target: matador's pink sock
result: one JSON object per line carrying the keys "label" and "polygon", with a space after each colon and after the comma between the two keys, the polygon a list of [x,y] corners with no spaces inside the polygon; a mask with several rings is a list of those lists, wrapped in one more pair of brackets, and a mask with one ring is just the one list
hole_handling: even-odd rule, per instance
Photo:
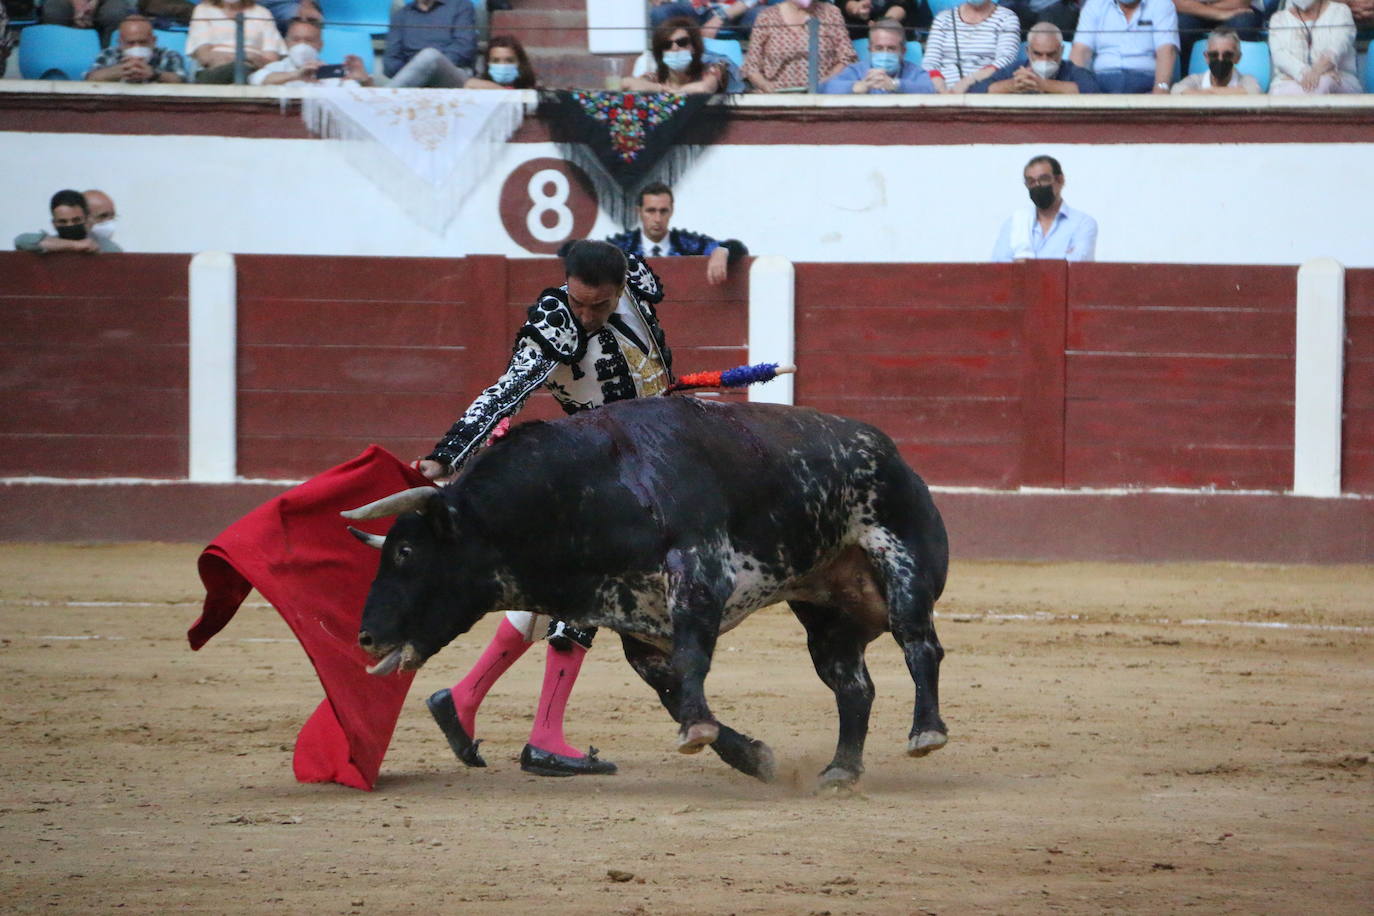
{"label": "matador's pink sock", "polygon": [[568,650],[561,651],[550,645],[547,650],[545,675],[537,712],[529,743],[538,749],[575,758],[584,757],[583,752],[567,744],[564,735],[564,716],[568,700],[587,652],[581,645],[573,643]]}
{"label": "matador's pink sock", "polygon": [[475,719],[477,711],[487,693],[500,677],[523,655],[530,645],[521,633],[504,615],[494,637],[476,664],[464,678],[451,689],[452,697],[459,720],[469,736],[475,736]]}

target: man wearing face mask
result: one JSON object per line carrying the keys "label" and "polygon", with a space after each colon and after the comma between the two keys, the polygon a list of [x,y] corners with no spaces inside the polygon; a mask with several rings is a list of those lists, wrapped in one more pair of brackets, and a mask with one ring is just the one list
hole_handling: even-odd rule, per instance
{"label": "man wearing face mask", "polygon": [[309,83],[322,86],[372,86],[373,82],[361,59],[355,55],[347,55],[344,60],[342,76],[318,77],[317,72],[321,66],[320,54],[323,48],[322,32],[319,23],[311,19],[298,18],[291,23],[286,32],[287,56],[255,70],[248,78],[251,85],[279,85],[295,83]]}
{"label": "man wearing face mask", "polygon": [[1080,15],[1070,59],[1078,67],[1091,68],[1103,92],[1116,94],[1135,93],[1168,94],[1179,52],[1178,18],[1172,0],[1088,0]]}
{"label": "man wearing face mask", "polygon": [[132,15],[125,18],[118,26],[118,40],[99,54],[85,76],[85,80],[136,83],[162,82],[167,83],[186,82],[186,67],[184,58],[178,52],[157,46],[151,21],[142,15]]}
{"label": "man wearing face mask", "polygon": [[1208,68],[1207,72],[1188,75],[1173,87],[1172,94],[1240,95],[1245,94],[1261,94],[1262,90],[1257,79],[1251,75],[1239,73],[1235,68],[1241,58],[1241,42],[1237,33],[1230,29],[1217,29],[1208,36],[1205,55]]}
{"label": "man wearing face mask", "polygon": [[88,225],[89,233],[96,238],[114,244],[112,240],[118,226],[117,214],[114,202],[105,192],[97,189],[90,189],[82,192],[88,207]]}
{"label": "man wearing face mask", "polygon": [[1063,38],[1059,27],[1051,23],[1041,22],[1032,26],[1029,36],[1026,61],[1018,61],[999,70],[986,81],[969,88],[969,93],[1014,94],[1067,94],[1096,93],[1101,90],[1092,72],[1063,59]]}
{"label": "man wearing face mask", "polygon": [[109,239],[89,233],[89,209],[85,196],[74,190],[67,189],[55,193],[50,202],[51,219],[56,235],[50,235],[45,231],[21,234],[14,239],[15,250],[43,253],[73,252],[89,254],[100,253],[116,253],[123,250]]}
{"label": "man wearing face mask", "polygon": [[823,94],[899,94],[935,93],[934,84],[925,70],[905,59],[906,41],[902,26],[889,18],[872,23],[869,29],[869,60],[852,64],[821,85],[820,90]]}
{"label": "man wearing face mask", "polygon": [[1029,160],[1023,171],[1023,180],[1033,206],[1019,209],[1003,224],[992,254],[994,262],[1024,261],[1030,259],[1061,259],[1071,261],[1094,261],[1098,225],[1091,216],[1070,208],[1063,202],[1062,193],[1065,182],[1060,163],[1051,156],[1042,155]]}
{"label": "man wearing face mask", "polygon": [[[566,285],[544,290],[518,333],[508,370],[477,398],[417,468],[429,478],[447,483],[470,456],[541,386],[549,389],[567,414],[577,413],[620,400],[661,395],[672,384],[671,357],[654,306],[664,298],[658,278],[644,262],[604,241],[573,242],[564,257]],[[520,758],[521,770],[545,776],[603,775],[616,773],[616,764],[598,759],[594,748],[584,755],[565,741],[563,719],[568,699],[596,630],[583,630],[555,622],[549,626],[544,680],[533,730]],[[486,767],[474,740],[477,710],[491,687],[531,645],[536,618],[525,612],[509,612],[476,665],[462,681],[429,697],[427,705],[458,759],[469,767]]]}

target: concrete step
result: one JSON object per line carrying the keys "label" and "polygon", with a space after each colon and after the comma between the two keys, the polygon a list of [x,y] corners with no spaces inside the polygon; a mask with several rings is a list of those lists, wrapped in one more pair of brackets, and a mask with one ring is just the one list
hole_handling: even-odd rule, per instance
{"label": "concrete step", "polygon": [[630,65],[637,55],[595,55],[584,51],[580,53],[542,49],[531,52],[531,61],[542,88],[602,89],[606,86],[607,67],[606,60],[611,59],[617,61],[617,70],[622,75],[628,73]]}
{"label": "concrete step", "polygon": [[585,12],[581,11],[512,10],[493,13],[491,17],[490,35],[511,35],[519,39],[527,49],[548,48],[586,49],[588,45]]}

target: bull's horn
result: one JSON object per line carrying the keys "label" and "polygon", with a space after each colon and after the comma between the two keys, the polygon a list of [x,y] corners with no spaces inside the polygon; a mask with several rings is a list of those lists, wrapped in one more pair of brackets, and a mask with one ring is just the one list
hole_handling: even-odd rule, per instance
{"label": "bull's horn", "polygon": [[352,526],[348,526],[347,529],[353,536],[363,543],[380,550],[384,547],[385,538],[381,536],[362,531]]}
{"label": "bull's horn", "polygon": [[399,515],[407,511],[420,510],[426,502],[437,490],[431,486],[420,486],[403,491],[354,509],[342,512],[344,518],[359,520]]}

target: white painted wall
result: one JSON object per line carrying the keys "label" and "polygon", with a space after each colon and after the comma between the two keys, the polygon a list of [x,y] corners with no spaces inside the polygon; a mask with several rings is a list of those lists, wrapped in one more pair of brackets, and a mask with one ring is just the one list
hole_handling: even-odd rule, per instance
{"label": "white painted wall", "polygon": [[[778,254],[795,261],[986,261],[1002,220],[1026,199],[1019,172],[1029,156],[1046,152],[1061,159],[1067,175],[1066,201],[1098,218],[1100,261],[1294,264],[1322,255],[1351,267],[1374,267],[1374,246],[1369,243],[1369,214],[1374,213],[1374,183],[1362,181],[1356,164],[1371,160],[1369,144],[1077,145],[902,146],[718,146],[706,150],[678,189],[678,224],[714,235],[741,238],[757,254]],[[0,170],[0,240],[48,225],[47,199],[57,188],[101,187],[115,197],[122,225],[116,239],[129,251],[458,256],[470,253],[527,254],[506,235],[497,213],[498,192],[507,174],[529,158],[559,155],[553,144],[512,144],[442,237],[419,226],[349,165],[333,142],[202,137],[55,134],[0,132],[4,161],[25,163],[24,168]],[[602,214],[593,234],[608,234],[617,228]]]}

